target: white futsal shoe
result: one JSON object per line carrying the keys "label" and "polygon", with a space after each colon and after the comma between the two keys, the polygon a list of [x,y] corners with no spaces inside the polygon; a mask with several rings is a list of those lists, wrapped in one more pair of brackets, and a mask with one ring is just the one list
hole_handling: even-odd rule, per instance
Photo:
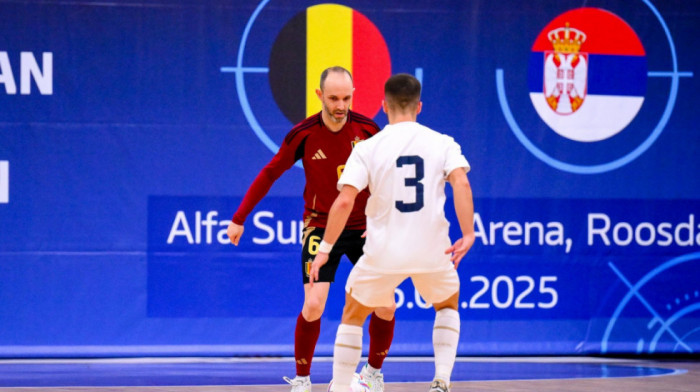
{"label": "white futsal shoe", "polygon": [[360,374],[355,378],[358,382],[362,382],[368,385],[370,392],[384,392],[384,380],[382,372],[381,374],[381,369],[373,371],[369,370],[368,364],[362,367]]}
{"label": "white futsal shoe", "polygon": [[450,389],[443,380],[441,380],[435,379],[432,383],[430,388],[428,392],[450,392]]}
{"label": "white futsal shoe", "polygon": [[[371,392],[372,390],[368,384],[362,379],[361,375],[354,373],[350,388],[347,392]],[[331,381],[328,386],[327,392],[331,392],[333,383],[333,381]]]}
{"label": "white futsal shoe", "polygon": [[283,377],[284,381],[291,385],[291,392],[312,392],[312,385],[310,380],[310,376],[301,377],[297,376],[293,379],[287,377]]}

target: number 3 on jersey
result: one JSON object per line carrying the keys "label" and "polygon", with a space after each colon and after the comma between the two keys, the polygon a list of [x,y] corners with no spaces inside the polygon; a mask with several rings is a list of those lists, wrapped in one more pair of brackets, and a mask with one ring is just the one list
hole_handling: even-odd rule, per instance
{"label": "number 3 on jersey", "polygon": [[400,156],[395,163],[398,168],[408,165],[415,165],[415,177],[406,177],[403,184],[407,187],[415,187],[415,202],[411,203],[406,203],[402,201],[396,201],[395,206],[400,212],[405,213],[418,211],[424,207],[424,185],[420,182],[424,177],[424,161],[422,157],[413,155],[414,156]]}

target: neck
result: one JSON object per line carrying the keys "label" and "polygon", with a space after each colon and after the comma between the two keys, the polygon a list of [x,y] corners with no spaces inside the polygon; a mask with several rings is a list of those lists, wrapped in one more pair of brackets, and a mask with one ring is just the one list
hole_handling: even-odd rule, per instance
{"label": "neck", "polygon": [[389,124],[394,124],[402,122],[416,122],[417,118],[417,114],[413,113],[397,113],[395,114],[387,115]]}

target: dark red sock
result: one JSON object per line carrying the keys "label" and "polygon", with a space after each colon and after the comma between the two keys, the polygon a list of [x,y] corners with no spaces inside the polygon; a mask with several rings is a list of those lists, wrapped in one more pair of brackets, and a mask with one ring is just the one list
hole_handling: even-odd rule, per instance
{"label": "dark red sock", "polygon": [[297,320],[295,334],[295,350],[296,372],[296,376],[309,376],[312,361],[315,349],[320,333],[320,319],[310,322],[305,320],[300,312]]}
{"label": "dark red sock", "polygon": [[374,313],[372,313],[369,325],[369,333],[370,337],[368,362],[374,369],[382,369],[383,362],[387,355],[393,339],[395,322],[395,316],[391,321],[387,321],[380,318]]}

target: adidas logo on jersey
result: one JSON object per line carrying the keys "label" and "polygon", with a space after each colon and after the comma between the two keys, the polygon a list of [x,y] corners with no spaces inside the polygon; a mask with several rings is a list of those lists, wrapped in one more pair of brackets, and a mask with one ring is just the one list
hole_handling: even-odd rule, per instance
{"label": "adidas logo on jersey", "polygon": [[318,149],[318,150],[314,155],[311,160],[326,159],[328,158],[326,156],[321,149]]}

